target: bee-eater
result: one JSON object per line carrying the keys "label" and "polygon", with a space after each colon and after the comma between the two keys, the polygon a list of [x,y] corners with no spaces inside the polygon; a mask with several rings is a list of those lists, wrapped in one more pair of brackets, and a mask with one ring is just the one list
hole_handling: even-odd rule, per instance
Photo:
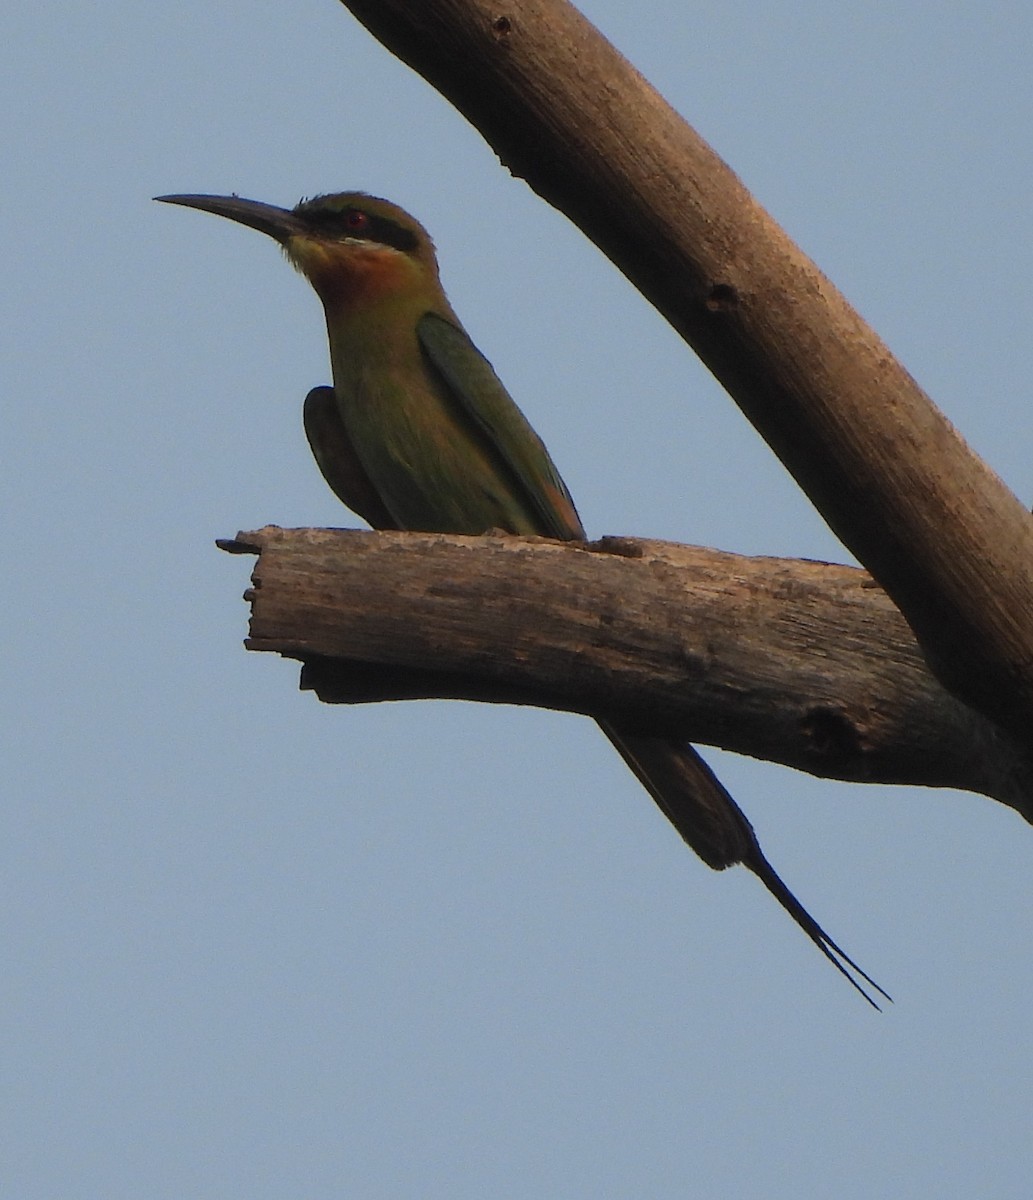
{"label": "bee-eater", "polygon": [[[303,406],[305,429],[318,466],[337,497],[375,528],[477,535],[492,530],[578,541],[586,535],[569,493],[544,446],[455,315],[441,285],[433,243],[423,226],[398,206],[361,192],[317,196],[288,210],[235,196],[173,195],[156,198],[226,217],[270,235],[315,289],[325,308],[334,386],[312,389]],[[740,862],[754,873],[826,956],[874,1008],[875,1002],[849,972],[848,967],[888,1000],[888,995],[836,945],[790,892],[764,856],[752,826],[722,784],[689,744],[625,731],[601,721],[604,732],[684,840],[711,867],[719,870]]]}

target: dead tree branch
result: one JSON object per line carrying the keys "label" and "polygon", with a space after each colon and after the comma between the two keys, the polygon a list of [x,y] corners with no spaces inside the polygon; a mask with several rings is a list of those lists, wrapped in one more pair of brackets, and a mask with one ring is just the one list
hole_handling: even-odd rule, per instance
{"label": "dead tree branch", "polygon": [[331,702],[444,697],[531,704],[589,714],[790,765],[823,777],[963,788],[994,797],[1033,819],[1033,765],[996,727],[945,691],[929,671],[910,630],[886,595],[860,569],[794,559],[754,558],[655,541],[613,538],[585,545],[531,539],[266,527],[221,544],[227,549],[260,555],[253,575],[250,649],[272,651],[305,661],[304,685]]}

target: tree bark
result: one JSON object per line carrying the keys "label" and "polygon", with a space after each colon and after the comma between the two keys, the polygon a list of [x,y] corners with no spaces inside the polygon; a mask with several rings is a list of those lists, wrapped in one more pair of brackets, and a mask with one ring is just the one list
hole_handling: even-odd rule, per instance
{"label": "tree bark", "polygon": [[792,559],[754,558],[655,541],[617,538],[577,545],[536,539],[310,529],[285,530],[273,526],[220,543],[226,550],[260,554],[253,578],[249,649],[275,652],[304,661],[303,685],[331,703],[438,697],[530,704],[573,711],[764,758],[830,778],[964,788],[996,798],[1033,820],[1033,763],[992,724],[945,691],[928,669],[906,622],[867,572],[852,567]]}
{"label": "tree bark", "polygon": [[573,7],[561,0],[342,0],[390,50],[429,80],[480,130],[507,166],[578,225],[664,315],[712,370],[836,532],[899,606],[941,681],[1028,746],[1033,728],[1033,518],[970,448],[844,298],[752,198],[732,171]]}

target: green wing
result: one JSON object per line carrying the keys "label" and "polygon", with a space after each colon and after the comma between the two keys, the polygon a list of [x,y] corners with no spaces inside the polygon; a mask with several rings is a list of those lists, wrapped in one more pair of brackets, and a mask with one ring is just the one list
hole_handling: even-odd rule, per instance
{"label": "green wing", "polygon": [[306,397],[303,409],[304,429],[315,460],[326,482],[344,504],[376,529],[397,529],[398,525],[384,504],[365,471],[349,438],[339,412],[335,394],[332,388],[324,386],[312,389]]}
{"label": "green wing", "polygon": [[436,313],[426,313],[417,323],[417,336],[424,355],[466,417],[492,447],[515,490],[538,517],[540,535],[565,540],[584,538],[585,534],[572,499],[544,445],[504,387],[492,367],[463,330]]}

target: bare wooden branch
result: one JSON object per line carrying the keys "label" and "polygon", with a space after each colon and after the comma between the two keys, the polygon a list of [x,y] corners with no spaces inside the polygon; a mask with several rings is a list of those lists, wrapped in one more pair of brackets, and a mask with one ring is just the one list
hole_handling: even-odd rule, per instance
{"label": "bare wooden branch", "polygon": [[994,797],[1033,819],[1033,764],[990,723],[946,692],[928,671],[910,630],[886,595],[860,569],[802,560],[748,557],[661,542],[625,538],[577,545],[533,539],[267,527],[222,544],[226,549],[260,554],[253,577],[250,649],[272,651],[306,661],[304,684],[329,702],[348,702],[432,696],[533,704],[583,713],[784,763],[821,776],[871,782],[901,782],[963,788]]}
{"label": "bare wooden branch", "polygon": [[432,82],[482,133],[507,166],[574,221],[619,267],[695,349],[801,485],[831,526],[899,605],[943,681],[1029,745],[1033,722],[1033,518],[971,450],[859,315],[753,199],[728,167],[570,4],[560,0],[342,0],[388,48]]}

